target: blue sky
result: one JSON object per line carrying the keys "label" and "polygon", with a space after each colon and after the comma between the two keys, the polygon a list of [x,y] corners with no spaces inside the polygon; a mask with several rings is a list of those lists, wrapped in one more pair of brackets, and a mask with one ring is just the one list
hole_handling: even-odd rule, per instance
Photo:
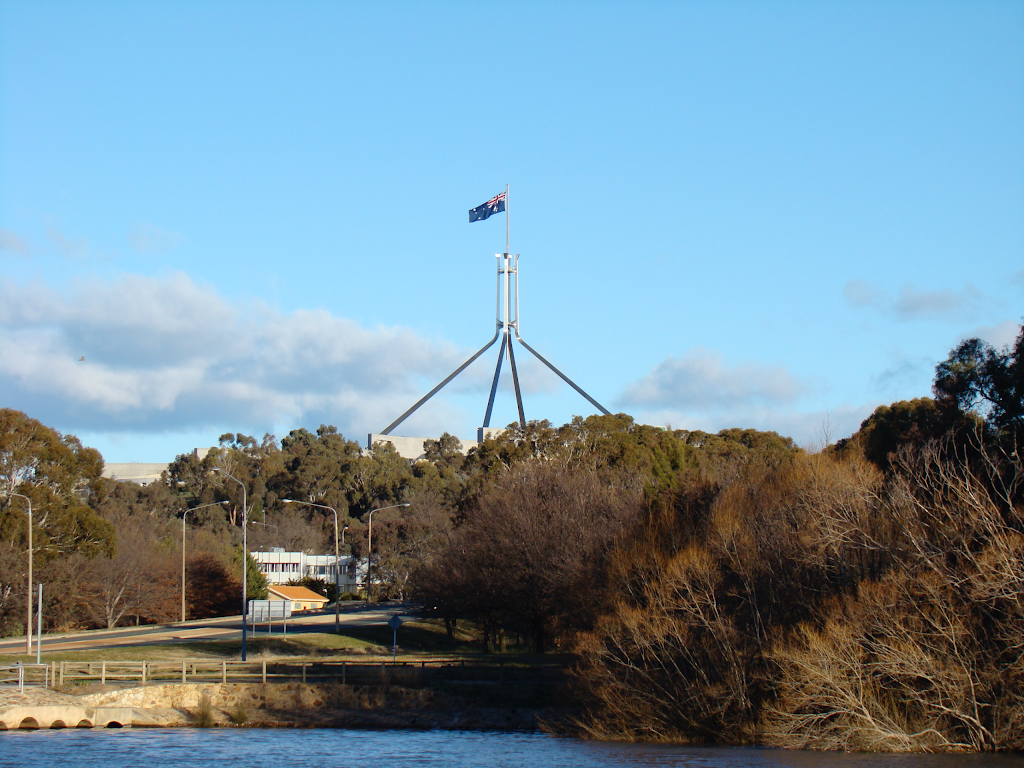
{"label": "blue sky", "polygon": [[[259,436],[330,423],[360,442],[388,424],[493,335],[495,253],[504,248],[503,216],[469,225],[466,211],[511,185],[511,251],[520,253],[522,337],[612,411],[626,411],[645,423],[714,430],[736,426],[775,430],[809,446],[850,434],[877,405],[929,394],[934,367],[961,338],[978,335],[999,347],[1015,338],[1024,309],[1024,3],[684,2],[660,3],[26,2],[0,1],[0,401],[100,449],[107,461],[165,461],[235,430]],[[474,434],[483,416],[496,347],[396,431],[407,435]],[[527,416],[562,423],[593,408],[519,350]],[[517,417],[506,370],[492,425]]]}

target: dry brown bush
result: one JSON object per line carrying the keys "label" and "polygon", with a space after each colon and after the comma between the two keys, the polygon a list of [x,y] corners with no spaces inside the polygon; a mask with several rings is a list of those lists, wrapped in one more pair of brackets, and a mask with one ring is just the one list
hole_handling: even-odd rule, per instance
{"label": "dry brown bush", "polygon": [[537,652],[544,652],[551,641],[559,641],[581,627],[590,627],[604,598],[606,583],[605,558],[612,542],[637,519],[642,497],[637,489],[603,482],[593,470],[575,470],[539,462],[526,462],[494,477],[466,512],[466,520],[454,531],[434,557],[415,574],[416,596],[448,620],[471,616],[482,625],[487,642],[500,645],[505,629],[529,635]]}
{"label": "dry brown bush", "polygon": [[762,716],[762,740],[775,746],[903,751],[1020,749],[1024,686],[1021,640],[1024,634],[1024,539],[1011,485],[1001,482],[1020,475],[1020,467],[990,466],[972,467],[942,458],[942,446],[932,444],[922,450],[901,452],[876,513],[851,528],[852,540],[866,542],[883,552],[887,570],[879,580],[863,580],[856,594],[822,611],[824,627],[806,626],[780,640],[767,655],[776,666],[775,696],[768,701]]}
{"label": "dry brown bush", "polygon": [[587,708],[578,726],[589,735],[626,739],[757,741],[777,746],[898,751],[1020,749],[1024,719],[1024,530],[1017,500],[1021,467],[1016,457],[985,456],[956,463],[940,445],[901,454],[887,479],[862,460],[824,455],[801,457],[785,467],[749,466],[738,480],[714,495],[697,489],[693,498],[649,520],[643,534],[613,557],[612,581],[624,584],[595,630],[582,638],[575,685]]}

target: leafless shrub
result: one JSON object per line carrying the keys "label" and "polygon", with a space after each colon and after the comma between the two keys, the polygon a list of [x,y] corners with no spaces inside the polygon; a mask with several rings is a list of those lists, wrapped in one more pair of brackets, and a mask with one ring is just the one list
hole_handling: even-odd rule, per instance
{"label": "leafless shrub", "polygon": [[948,446],[932,445],[894,457],[894,472],[886,478],[864,461],[819,454],[782,467],[748,466],[738,479],[703,502],[704,512],[682,510],[704,523],[664,515],[612,558],[612,579],[624,585],[595,630],[582,638],[575,686],[588,708],[578,724],[584,734],[617,738],[752,741],[787,747],[900,751],[1020,749],[1024,702],[1024,538],[1019,503],[1021,467],[1015,458],[975,452],[970,459],[951,460]]}
{"label": "leafless shrub", "polygon": [[493,479],[467,511],[465,521],[452,533],[445,546],[415,574],[417,596],[449,621],[471,615],[483,627],[488,643],[500,647],[505,630],[520,631],[531,637],[536,651],[544,651],[549,641],[591,625],[604,598],[606,582],[605,558],[612,542],[637,519],[641,498],[637,490],[609,484],[589,470],[572,471],[560,466],[528,461]]}
{"label": "leafless shrub", "polygon": [[908,751],[1012,749],[1020,747],[1024,686],[1021,639],[1024,635],[1024,543],[1011,489],[1021,467],[973,466],[941,456],[945,447],[933,444],[920,451],[900,453],[877,512],[891,532],[882,540],[862,525],[851,526],[854,540],[879,542],[885,551],[888,569],[878,581],[862,581],[857,594],[822,611],[823,627],[805,626],[781,639],[767,654],[776,671],[775,695],[766,706],[761,721],[763,740],[774,745],[836,749]]}

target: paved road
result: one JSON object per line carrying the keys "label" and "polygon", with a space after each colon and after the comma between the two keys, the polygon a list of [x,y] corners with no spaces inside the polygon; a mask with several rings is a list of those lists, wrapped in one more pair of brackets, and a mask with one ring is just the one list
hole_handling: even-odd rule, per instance
{"label": "paved road", "polygon": [[[165,625],[153,625],[65,634],[43,634],[42,653],[72,650],[96,650],[112,647],[138,646],[207,640],[241,639],[241,615]],[[410,613],[409,607],[401,604],[358,604],[342,607],[339,620],[344,626],[353,627],[386,624],[389,618],[396,613],[406,615]],[[296,614],[287,622],[287,633],[329,632],[334,628],[335,614],[331,611]],[[25,638],[0,639],[0,655],[20,655],[25,653]],[[258,635],[265,635],[268,628],[265,623],[255,628]],[[273,629],[275,636],[279,635],[282,626],[277,622]],[[254,627],[249,626],[250,638]]]}

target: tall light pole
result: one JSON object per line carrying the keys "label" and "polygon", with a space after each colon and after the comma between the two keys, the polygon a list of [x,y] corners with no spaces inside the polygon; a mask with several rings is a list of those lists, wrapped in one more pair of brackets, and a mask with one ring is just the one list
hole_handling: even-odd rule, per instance
{"label": "tall light pole", "polygon": [[335,585],[336,589],[335,600],[336,611],[335,612],[335,629],[336,633],[340,633],[340,569],[339,546],[339,519],[337,510],[330,506],[316,503],[287,499],[283,499],[282,502],[288,504],[298,504],[318,508],[326,509],[332,512],[334,516],[335,572]]}
{"label": "tall light pole", "polygon": [[241,660],[246,662],[247,614],[247,541],[246,537],[247,527],[247,498],[245,484],[220,467],[215,467],[213,470],[238,483],[242,489],[243,497],[243,517],[242,521],[243,533],[242,578],[242,627]]}
{"label": "tall light pole", "polygon": [[188,513],[212,506],[225,505],[230,502],[226,500],[224,501],[201,505],[184,511],[182,519],[182,559],[181,582],[181,621],[186,622],[186,599],[185,595],[186,589],[186,570],[185,542],[186,520]]}
{"label": "tall light pole", "polygon": [[395,508],[410,507],[410,503],[405,503],[372,510],[368,513],[368,536],[367,559],[367,598],[366,602],[370,603],[371,581],[370,573],[372,550],[372,516],[374,512],[387,510]]}
{"label": "tall light pole", "polygon": [[26,637],[26,654],[31,656],[32,646],[32,620],[33,616],[32,573],[33,560],[32,555],[32,512],[31,499],[23,494],[9,492],[5,495],[12,496],[16,496],[24,499],[27,503],[28,511],[27,556],[28,560],[27,583],[27,614]]}

